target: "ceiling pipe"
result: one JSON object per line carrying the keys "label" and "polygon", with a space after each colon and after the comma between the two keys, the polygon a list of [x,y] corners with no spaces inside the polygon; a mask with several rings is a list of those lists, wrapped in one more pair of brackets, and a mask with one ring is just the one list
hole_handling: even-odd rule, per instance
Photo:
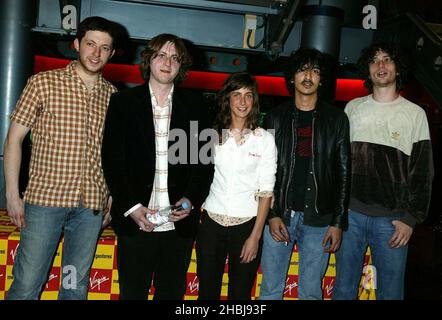
{"label": "ceiling pipe", "polygon": [[[272,57],[277,58],[282,51],[285,43],[292,29],[293,25],[295,21],[295,15],[302,1],[300,0],[296,0],[294,1],[290,1],[290,6],[282,13],[282,17],[278,26],[274,32],[271,39],[276,39],[271,42],[268,51]],[[284,16],[284,12],[289,12],[285,18]]]}

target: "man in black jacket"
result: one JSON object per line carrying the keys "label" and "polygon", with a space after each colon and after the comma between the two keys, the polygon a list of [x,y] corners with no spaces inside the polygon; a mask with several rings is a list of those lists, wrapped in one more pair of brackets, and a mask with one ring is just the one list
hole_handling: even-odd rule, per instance
{"label": "man in black jacket", "polygon": [[274,191],[274,203],[269,215],[269,224],[264,231],[264,243],[261,264],[263,276],[260,292],[260,300],[282,299],[285,287],[286,278],[293,246],[297,243],[299,254],[299,266],[298,295],[299,299],[322,299],[322,280],[328,264],[329,253],[338,250],[341,240],[342,230],[347,227],[347,209],[349,193],[350,159],[349,126],[347,117],[343,111],[319,99],[318,92],[326,72],[324,55],[317,50],[301,48],[291,56],[289,70],[286,75],[286,82],[293,99],[271,111],[266,120],[266,128],[275,130],[275,138],[278,151],[278,162],[276,180]]}
{"label": "man in black jacket", "polygon": [[[182,39],[170,34],[161,34],[150,40],[141,55],[141,69],[145,84],[114,94],[111,98],[106,119],[102,151],[102,159],[104,175],[114,202],[111,209],[112,225],[118,237],[117,251],[117,264],[119,275],[120,299],[147,299],[152,280],[155,288],[154,299],[181,299],[186,290],[186,275],[190,260],[194,236],[198,221],[196,214],[190,214],[192,206],[199,207],[209,188],[198,159],[198,146],[193,150],[194,140],[198,133],[198,119],[205,112],[201,107],[201,102],[174,84],[183,80],[191,60]],[[158,226],[147,219],[158,210],[171,205],[180,205],[185,202],[189,205],[189,209],[174,211],[168,222]],[[176,148],[177,143],[183,143]],[[177,136],[178,142],[173,141]]]}

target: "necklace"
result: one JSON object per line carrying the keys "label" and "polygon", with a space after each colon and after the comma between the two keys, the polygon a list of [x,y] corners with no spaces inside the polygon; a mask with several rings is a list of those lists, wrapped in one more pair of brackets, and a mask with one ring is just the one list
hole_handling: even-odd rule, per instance
{"label": "necklace", "polygon": [[247,129],[240,130],[236,128],[234,128],[229,130],[229,136],[233,137],[234,138],[237,145],[239,146],[245,143],[251,131],[251,130],[247,128]]}

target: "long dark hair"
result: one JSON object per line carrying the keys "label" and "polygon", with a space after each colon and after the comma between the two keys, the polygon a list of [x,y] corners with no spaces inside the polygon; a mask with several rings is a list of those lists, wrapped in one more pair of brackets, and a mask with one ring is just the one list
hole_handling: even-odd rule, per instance
{"label": "long dark hair", "polygon": [[[310,48],[303,48],[303,47],[292,53],[289,59],[289,64],[284,74],[285,78],[286,86],[289,92],[293,95],[294,93],[294,86],[293,81],[294,75],[298,72],[302,70],[305,65],[309,65],[312,67],[317,67],[320,71],[320,76],[321,82],[324,82],[327,78],[329,72],[327,63],[325,55],[318,50]],[[320,93],[320,89],[318,89],[318,93]]]}
{"label": "long dark hair", "polygon": [[357,66],[360,71],[365,78],[364,85],[368,90],[371,94],[373,91],[373,83],[370,77],[369,66],[378,52],[381,51],[387,53],[394,62],[395,63],[397,75],[396,76],[396,91],[400,91],[404,88],[407,77],[407,69],[408,59],[405,55],[401,54],[399,46],[393,43],[378,42],[362,50],[360,58],[358,59]]}
{"label": "long dark hair", "polygon": [[232,119],[230,105],[230,93],[237,90],[244,88],[250,89],[253,94],[253,102],[252,109],[246,118],[245,128],[252,130],[256,129],[258,127],[259,113],[259,105],[258,86],[255,78],[247,72],[232,73],[226,80],[217,95],[217,103],[218,111],[214,126],[217,131],[220,138],[220,143],[222,142],[223,134],[223,129],[229,129]]}
{"label": "long dark hair", "polygon": [[141,58],[140,67],[142,78],[146,81],[148,81],[150,77],[150,64],[151,60],[155,58],[162,47],[168,42],[174,43],[180,63],[180,69],[177,76],[174,80],[174,83],[178,83],[184,80],[186,74],[189,67],[192,63],[191,57],[182,39],[172,34],[165,33],[156,36],[150,40],[144,49],[141,53]]}

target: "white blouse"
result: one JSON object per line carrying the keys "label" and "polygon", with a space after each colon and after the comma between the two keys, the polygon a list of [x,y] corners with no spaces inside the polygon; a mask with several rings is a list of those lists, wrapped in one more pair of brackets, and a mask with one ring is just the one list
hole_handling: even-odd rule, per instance
{"label": "white blouse", "polygon": [[208,212],[220,215],[227,215],[231,217],[253,217],[257,215],[259,194],[267,194],[273,192],[276,171],[277,151],[273,135],[262,128],[257,128],[249,134],[243,144],[238,145],[233,137],[229,137],[224,144],[215,146],[215,152],[214,159],[215,169],[214,178],[210,188],[210,192],[202,207]]}

